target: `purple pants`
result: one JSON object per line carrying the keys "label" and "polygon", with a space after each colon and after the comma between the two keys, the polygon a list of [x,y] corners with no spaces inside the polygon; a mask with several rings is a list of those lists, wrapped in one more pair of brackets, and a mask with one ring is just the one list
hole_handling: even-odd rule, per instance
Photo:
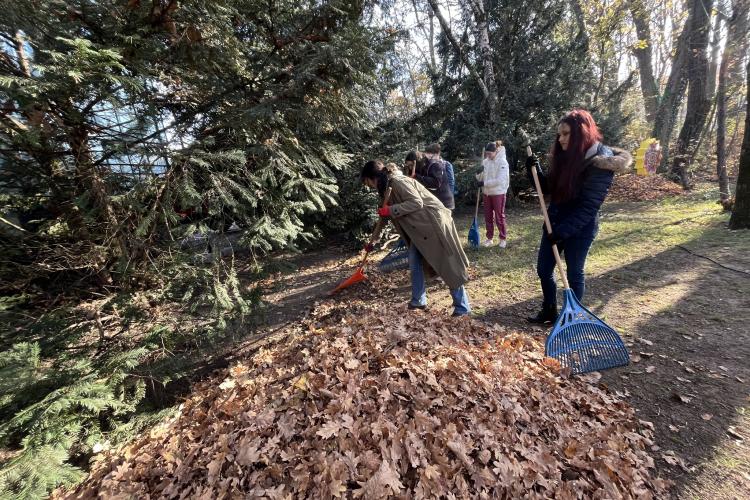
{"label": "purple pants", "polygon": [[506,195],[483,195],[486,230],[486,238],[492,241],[494,233],[494,225],[497,225],[499,232],[499,236],[501,240],[506,240],[505,210],[505,206]]}

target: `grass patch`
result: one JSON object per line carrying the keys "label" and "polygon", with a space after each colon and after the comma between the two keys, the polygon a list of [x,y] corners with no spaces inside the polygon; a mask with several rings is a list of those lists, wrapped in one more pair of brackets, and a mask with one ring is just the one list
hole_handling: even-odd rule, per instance
{"label": "grass patch", "polygon": [[[586,267],[588,276],[594,276],[681,245],[702,252],[725,247],[735,255],[750,248],[750,231],[729,231],[726,227],[729,217],[715,201],[718,197],[718,191],[714,186],[705,184],[687,194],[656,201],[605,203],[600,214],[600,229],[590,252]],[[510,210],[507,215],[508,231],[508,246],[505,250],[496,247],[472,249],[465,244],[469,259],[478,271],[488,296],[506,293],[523,294],[531,290],[537,291],[536,258],[542,231],[542,218],[537,206],[526,206]],[[473,215],[458,218],[457,222],[465,242]],[[480,226],[480,235],[484,233],[483,222]]]}

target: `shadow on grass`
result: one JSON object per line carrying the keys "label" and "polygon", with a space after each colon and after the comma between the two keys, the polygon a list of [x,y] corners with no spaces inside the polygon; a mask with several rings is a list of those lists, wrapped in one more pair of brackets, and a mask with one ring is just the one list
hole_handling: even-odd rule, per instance
{"label": "shadow on grass", "polygon": [[[750,276],[730,271],[674,247],[609,270],[588,280],[583,303],[622,334],[636,361],[629,366],[604,372],[602,381],[612,389],[628,396],[628,400],[636,409],[640,418],[654,423],[656,434],[656,458],[669,451],[684,459],[687,469],[678,466],[667,468],[664,461],[656,461],[661,470],[677,483],[675,494],[680,496],[707,488],[695,473],[704,472],[713,478],[721,478],[732,472],[716,464],[716,457],[739,454],[738,469],[750,473],[750,451],[746,444],[734,444],[727,437],[750,410],[750,364],[750,333],[747,326],[750,321],[747,296],[750,291]],[[530,328],[523,318],[538,307],[542,297],[538,294],[532,298],[503,306],[485,308],[483,321],[525,329]],[[730,243],[741,260],[745,239],[718,227],[709,227],[701,235],[684,244],[707,251]],[[599,252],[612,251],[612,246],[621,246],[620,237],[597,242]],[[750,442],[750,433],[746,433],[744,443]]]}

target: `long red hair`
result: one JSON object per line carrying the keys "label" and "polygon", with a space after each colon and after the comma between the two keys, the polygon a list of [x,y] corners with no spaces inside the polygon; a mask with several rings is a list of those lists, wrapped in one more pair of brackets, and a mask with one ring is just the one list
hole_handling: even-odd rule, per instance
{"label": "long red hair", "polygon": [[602,140],[602,135],[590,113],[582,109],[574,109],[565,115],[558,123],[558,127],[563,123],[569,125],[571,131],[567,151],[563,150],[559,142],[559,133],[550,149],[550,163],[549,182],[552,201],[558,203],[567,201],[575,197],[578,193],[580,178],[584,170],[584,160],[586,151],[595,143]]}

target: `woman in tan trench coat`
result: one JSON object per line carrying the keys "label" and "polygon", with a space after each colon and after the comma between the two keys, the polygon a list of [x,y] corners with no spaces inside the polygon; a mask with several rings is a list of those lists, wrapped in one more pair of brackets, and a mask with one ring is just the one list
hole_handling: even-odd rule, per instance
{"label": "woman in tan trench coat", "polygon": [[426,309],[427,299],[422,259],[429,264],[448,286],[453,300],[454,316],[468,315],[471,309],[464,285],[468,280],[468,260],[463,250],[450,210],[422,185],[414,179],[405,176],[396,169],[388,169],[378,159],[366,162],[361,174],[361,180],[367,186],[377,190],[382,198],[387,188],[392,187],[389,205],[379,209],[378,214],[382,217],[390,217],[399,232],[409,245],[409,262],[412,285],[412,297],[407,306],[411,309]]}

